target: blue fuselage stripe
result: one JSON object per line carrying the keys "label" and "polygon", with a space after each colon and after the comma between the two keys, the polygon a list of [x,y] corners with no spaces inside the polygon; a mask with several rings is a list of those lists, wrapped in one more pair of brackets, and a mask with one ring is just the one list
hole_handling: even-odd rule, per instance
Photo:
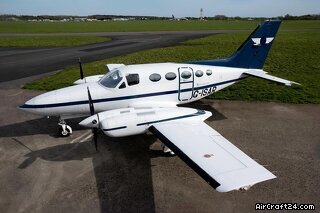
{"label": "blue fuselage stripe", "polygon": [[[93,103],[97,103],[106,102],[116,101],[134,99],[148,97],[164,95],[174,94],[179,92],[179,90],[172,90],[170,91],[159,92],[153,93],[139,94],[135,95],[127,96],[116,97],[99,99],[92,100]],[[89,103],[87,99],[82,101],[78,101],[59,103],[48,104],[30,105],[25,104],[21,106],[19,107],[21,108],[50,108],[68,106],[78,105],[87,104]],[[208,85],[192,88],[188,88],[180,90],[180,92],[188,92],[193,90],[197,90],[209,88],[214,86],[218,86],[238,81],[243,79],[247,77],[241,77],[243,78],[239,78],[221,82],[216,83]]]}

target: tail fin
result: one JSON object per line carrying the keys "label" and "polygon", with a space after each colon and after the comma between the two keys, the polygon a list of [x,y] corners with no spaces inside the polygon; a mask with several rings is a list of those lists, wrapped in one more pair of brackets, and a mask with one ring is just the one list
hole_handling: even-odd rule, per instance
{"label": "tail fin", "polygon": [[192,64],[196,64],[218,66],[235,67],[253,69],[262,69],[274,39],[281,23],[281,20],[273,20],[271,21],[265,21],[261,22],[259,26],[255,29],[242,45],[238,48],[236,52],[228,58],[224,59],[210,60],[191,62]]}

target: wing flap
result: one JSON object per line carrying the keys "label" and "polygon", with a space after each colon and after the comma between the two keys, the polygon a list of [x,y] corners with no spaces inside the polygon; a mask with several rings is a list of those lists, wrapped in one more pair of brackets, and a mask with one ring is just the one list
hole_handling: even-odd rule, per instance
{"label": "wing flap", "polygon": [[149,129],[165,144],[202,177],[206,181],[218,191],[223,192],[234,190],[274,178],[276,177],[270,172],[252,159],[223,137],[223,136],[203,122],[180,121],[180,122],[161,123],[155,124]]}

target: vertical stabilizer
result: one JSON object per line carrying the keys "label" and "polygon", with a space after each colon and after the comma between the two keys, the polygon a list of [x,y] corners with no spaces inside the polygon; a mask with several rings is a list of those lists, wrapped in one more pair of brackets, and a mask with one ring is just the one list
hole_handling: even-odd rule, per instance
{"label": "vertical stabilizer", "polygon": [[235,67],[253,69],[262,69],[278,30],[281,23],[281,20],[272,20],[270,21],[265,21],[261,22],[259,26],[255,29],[241,46],[237,50],[234,54],[229,57],[225,59],[210,60],[191,62],[193,64],[207,65],[218,66]]}

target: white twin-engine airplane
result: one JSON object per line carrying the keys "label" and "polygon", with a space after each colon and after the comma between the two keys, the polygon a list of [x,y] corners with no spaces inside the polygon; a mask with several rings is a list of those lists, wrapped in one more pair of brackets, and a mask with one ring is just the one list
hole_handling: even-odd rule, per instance
{"label": "white twin-engine airplane", "polygon": [[115,64],[107,64],[109,71],[106,75],[99,75],[83,78],[81,65],[81,79],[75,82],[77,85],[45,93],[29,100],[19,108],[26,111],[46,116],[60,116],[60,132],[64,137],[72,133],[71,127],[66,124],[65,119],[80,117],[91,115],[78,124],[93,129],[95,145],[97,149],[97,130],[101,129],[107,136],[118,137],[140,134],[150,131],[162,141],[165,152],[175,153],[206,181],[219,192],[227,192],[233,190],[246,189],[257,183],[277,177],[252,159],[232,144],[220,134],[203,122],[213,114],[207,111],[176,106],[178,105],[196,101],[248,77],[252,76],[281,83],[289,86],[294,82],[271,76],[262,70],[265,61],[277,31],[280,25],[280,20],[262,22],[236,52],[228,58],[222,59],[181,63],[164,63],[133,65]]}

